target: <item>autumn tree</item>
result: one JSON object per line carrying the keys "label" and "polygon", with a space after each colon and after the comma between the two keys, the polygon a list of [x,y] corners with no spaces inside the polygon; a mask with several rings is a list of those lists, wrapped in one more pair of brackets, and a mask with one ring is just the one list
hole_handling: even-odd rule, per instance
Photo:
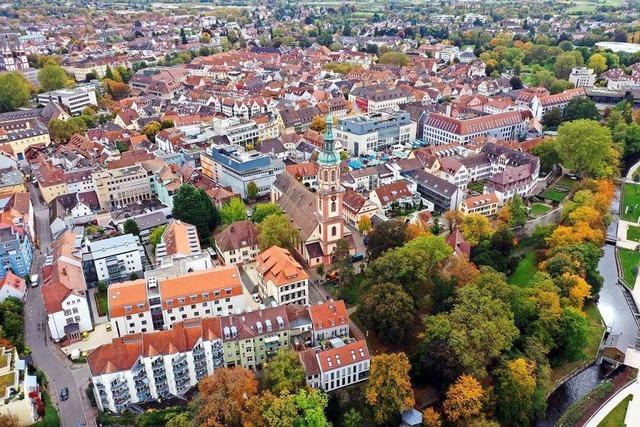
{"label": "autumn tree", "polygon": [[273,214],[268,216],[258,225],[259,231],[258,241],[261,250],[265,250],[275,245],[292,250],[294,249],[299,237],[299,233],[293,226],[290,221],[288,216],[284,214]]}
{"label": "autumn tree", "polygon": [[30,85],[26,79],[19,72],[6,72],[0,74],[0,112],[6,112],[13,111],[24,106],[29,102],[30,96]]}
{"label": "autumn tree", "polygon": [[217,369],[212,376],[208,376],[201,380],[198,386],[199,393],[195,405],[195,420],[198,425],[208,427],[241,426],[243,417],[248,408],[247,404],[252,397],[257,395],[258,385],[253,373],[245,368],[237,367],[235,368],[225,368]]}
{"label": "autumn tree", "polygon": [[523,426],[530,425],[535,418],[533,403],[536,390],[536,384],[535,363],[524,358],[518,358],[507,362],[498,370],[497,377],[497,384],[495,392],[497,402],[496,407],[498,416],[504,425],[516,425]]}
{"label": "autumn tree", "polygon": [[306,383],[306,379],[304,370],[297,353],[290,350],[281,349],[272,359],[265,363],[263,370],[264,382],[265,387],[275,394],[278,395],[284,392],[291,394],[295,394],[299,390],[304,387]]}
{"label": "autumn tree", "polygon": [[245,205],[239,197],[234,197],[222,205],[220,212],[220,217],[223,224],[227,225],[237,221],[241,221],[247,219],[247,213]]}
{"label": "autumn tree", "polygon": [[448,227],[449,233],[452,233],[454,229],[458,228],[462,224],[464,215],[458,210],[449,210],[443,214],[444,219],[446,222]]}
{"label": "autumn tree", "polygon": [[325,131],[326,124],[325,120],[322,116],[318,115],[313,118],[309,127],[313,130],[321,133]]}
{"label": "autumn tree", "polygon": [[83,134],[86,130],[86,122],[79,117],[73,117],[65,121],[58,119],[51,120],[48,125],[48,129],[50,136],[53,141],[63,143],[68,142],[71,137],[75,134]]}
{"label": "autumn tree", "polygon": [[424,427],[442,427],[442,418],[439,412],[431,407],[427,407],[422,413],[423,420],[421,425]]}
{"label": "autumn tree", "polygon": [[372,223],[371,218],[367,215],[363,215],[358,221],[357,225],[358,229],[361,233],[366,234],[372,229]]}
{"label": "autumn tree", "polygon": [[375,422],[379,424],[384,424],[390,422],[402,411],[413,407],[415,402],[409,374],[410,366],[407,356],[403,353],[385,353],[371,357],[369,380],[365,390],[365,400],[372,410]]}
{"label": "autumn tree", "polygon": [[403,245],[406,240],[406,225],[403,221],[397,220],[390,220],[378,224],[368,235],[365,242],[367,247],[368,256],[370,260],[374,260],[380,256],[386,251]]}
{"label": "autumn tree", "polygon": [[467,375],[461,375],[454,384],[450,386],[446,393],[446,398],[443,404],[443,409],[449,420],[454,423],[467,421],[479,416],[481,413],[483,405],[484,391],[481,385],[473,376]]}
{"label": "autumn tree", "polygon": [[481,241],[490,237],[492,233],[492,228],[488,219],[483,215],[476,213],[464,215],[461,227],[461,231],[466,241],[472,246],[477,246]]}
{"label": "autumn tree", "polygon": [[428,236],[432,234],[430,230],[425,227],[422,222],[418,221],[419,222],[412,222],[407,225],[406,229],[407,241],[413,240],[419,237],[423,237]]}
{"label": "autumn tree", "polygon": [[593,69],[595,73],[600,74],[607,70],[607,61],[606,57],[599,53],[594,53],[589,59],[587,63],[587,67]]}
{"label": "autumn tree", "polygon": [[143,127],[142,132],[151,141],[155,141],[155,137],[162,129],[162,127],[160,123],[156,121],[151,121]]}
{"label": "autumn tree", "polygon": [[341,288],[353,281],[354,272],[351,255],[349,251],[349,247],[347,241],[344,239],[338,239],[332,253],[332,263],[338,274],[340,284]]}
{"label": "autumn tree", "polygon": [[384,343],[394,343],[403,342],[408,336],[412,326],[415,311],[413,298],[398,285],[391,283],[379,283],[368,289],[361,297],[359,303],[359,317],[375,332],[377,337]]}
{"label": "autumn tree", "polygon": [[405,53],[396,51],[387,51],[381,55],[379,59],[379,63],[384,64],[391,64],[400,66],[404,66],[408,65],[409,61],[409,57]]}
{"label": "autumn tree", "polygon": [[106,79],[102,82],[106,88],[107,92],[116,100],[120,100],[129,96],[131,92],[130,86],[122,82]]}
{"label": "autumn tree", "polygon": [[259,203],[254,206],[251,218],[252,221],[257,224],[261,223],[264,219],[270,215],[279,215],[284,214],[282,210],[277,204],[273,203]]}
{"label": "autumn tree", "polygon": [[593,120],[578,120],[564,123],[559,127],[556,142],[556,147],[563,166],[577,173],[582,177],[611,177],[618,173],[619,156],[613,144],[610,130]]}

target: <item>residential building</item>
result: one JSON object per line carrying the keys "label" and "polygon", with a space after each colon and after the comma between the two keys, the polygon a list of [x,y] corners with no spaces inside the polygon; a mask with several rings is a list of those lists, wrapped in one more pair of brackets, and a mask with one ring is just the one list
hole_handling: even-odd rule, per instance
{"label": "residential building", "polygon": [[574,84],[575,88],[582,87],[594,87],[596,79],[596,75],[593,69],[585,67],[574,67],[569,76],[569,81]]}
{"label": "residential building", "polygon": [[22,46],[20,38],[18,33],[4,33],[0,35],[0,71],[17,71],[29,69],[29,66],[26,49]]}
{"label": "residential building", "polygon": [[66,107],[72,115],[78,115],[86,108],[90,106],[98,106],[97,101],[95,87],[93,84],[86,84],[84,85],[80,85],[74,88],[66,88],[38,94],[37,99],[40,104],[46,104],[50,102],[54,102]]}
{"label": "residential building", "polygon": [[9,425],[24,426],[29,426],[34,424],[39,420],[38,408],[36,402],[41,399],[40,390],[37,379],[35,375],[29,375],[27,368],[27,364],[25,360],[19,359],[19,355],[16,349],[6,346],[0,347],[0,359],[3,363],[0,367],[0,378],[2,378],[2,389],[0,389],[0,416],[9,417]]}
{"label": "residential building", "polygon": [[127,280],[133,275],[142,277],[146,260],[144,249],[138,237],[132,234],[128,234],[85,243],[82,252],[82,262],[86,283],[90,286],[94,286],[99,282],[112,283]]}
{"label": "residential building", "polygon": [[390,184],[377,188],[370,192],[369,199],[385,212],[389,211],[395,206],[402,208],[408,208],[413,206],[415,199],[414,194],[410,189],[405,180],[399,180]]}
{"label": "residential building", "polygon": [[274,300],[278,305],[294,304],[307,305],[309,301],[309,276],[302,267],[293,257],[289,251],[283,248],[277,246],[273,246],[257,256],[257,265],[256,269],[259,276],[259,292],[264,301]]}
{"label": "residential building", "polygon": [[248,219],[231,223],[221,231],[214,235],[215,248],[219,261],[224,265],[228,265],[241,264],[255,260],[259,252],[259,244],[258,239],[259,231],[256,225]]}
{"label": "residential building", "polygon": [[335,131],[337,142],[355,156],[370,154],[399,144],[404,145],[414,143],[416,134],[416,123],[412,121],[409,112],[401,111],[381,111],[377,111],[366,115],[360,115],[343,119]]}
{"label": "residential building", "polygon": [[226,137],[229,144],[238,145],[244,148],[247,148],[247,146],[254,147],[259,138],[259,128],[255,121],[236,117],[225,119],[214,123],[214,130],[218,135],[222,135]]}
{"label": "residential building", "polygon": [[23,228],[16,226],[12,224],[0,223],[0,278],[4,277],[9,272],[22,277],[29,274],[33,255],[33,248],[30,236],[26,232]]}
{"label": "residential building", "polygon": [[210,153],[201,153],[201,159],[204,175],[209,177],[223,187],[230,187],[233,192],[240,194],[242,198],[247,198],[247,185],[252,182],[258,186],[258,197],[269,194],[271,187],[279,175],[283,173],[285,168],[284,163],[280,160],[254,150],[247,151],[237,145],[221,145],[213,144]]}
{"label": "residential building", "polygon": [[566,106],[574,98],[587,96],[584,88],[580,87],[581,88],[569,89],[557,94],[536,96],[536,97],[532,102],[533,107],[532,109],[534,116],[538,121],[542,120],[545,114],[555,108],[563,111]]}
{"label": "residential building", "polygon": [[93,327],[86,294],[80,292],[75,289],[68,287],[58,281],[42,285],[42,291],[47,317],[47,322],[52,339],[56,342],[58,342],[66,338],[72,342],[80,340],[83,332],[91,331]]}
{"label": "residential building", "polygon": [[10,167],[8,168],[0,169],[0,198],[8,197],[16,193],[21,193],[26,191],[23,174],[15,167]]}
{"label": "residential building", "polygon": [[347,189],[343,199],[343,216],[346,222],[352,226],[357,227],[361,219],[365,217],[371,218],[378,213],[380,208],[371,200],[350,189]]}
{"label": "residential building", "polygon": [[307,384],[311,387],[320,389],[326,392],[334,391],[367,380],[369,376],[370,364],[370,355],[365,341],[350,341],[346,343],[339,339],[333,339],[328,349],[311,349],[300,353],[300,358],[305,370]]}
{"label": "residential building", "polygon": [[343,300],[338,300],[310,306],[308,310],[312,324],[312,345],[320,345],[321,341],[337,338],[342,338],[349,337],[349,318],[346,306]]}
{"label": "residential building", "polygon": [[423,170],[418,170],[413,173],[411,178],[417,183],[417,190],[423,198],[434,205],[436,211],[441,212],[445,212],[449,210],[458,210],[464,198],[464,192],[454,184],[449,182],[444,179]]}
{"label": "residential building", "polygon": [[22,301],[25,298],[27,289],[25,279],[22,278],[9,271],[0,280],[0,303],[11,297],[16,298]]}
{"label": "residential building", "polygon": [[151,185],[147,171],[140,164],[116,169],[107,169],[94,172],[92,176],[94,185],[100,204],[101,208],[109,210],[116,209],[120,209],[130,204],[150,199],[152,195],[152,190]]}
{"label": "residential building", "polygon": [[30,147],[37,145],[49,146],[51,142],[49,133],[47,128],[41,121],[35,120],[11,120],[6,122],[0,123],[0,148],[8,149],[20,160],[24,160],[25,156],[25,151]]}
{"label": "residential building", "polygon": [[400,88],[391,88],[383,84],[375,84],[377,85],[363,86],[355,88],[349,93],[348,100],[356,105],[363,112],[370,113],[385,109],[395,109],[402,104],[414,101],[413,95],[410,92]]}
{"label": "residential building", "polygon": [[440,113],[431,113],[425,122],[424,135],[425,141],[432,145],[442,145],[454,143],[465,145],[480,136],[492,136],[504,140],[518,140],[526,134],[527,128],[526,118],[529,113],[522,111],[510,111],[506,112],[465,119],[454,118]]}
{"label": "residential building", "polygon": [[479,214],[488,217],[494,216],[498,213],[499,199],[495,193],[484,193],[484,194],[468,197],[461,203],[460,210],[464,215],[473,214]]}
{"label": "residential building", "polygon": [[196,227],[183,221],[173,219],[166,227],[161,237],[160,242],[156,246],[155,251],[156,261],[156,265],[162,265],[173,262],[173,258],[184,257],[199,254],[202,252]]}
{"label": "residential building", "polygon": [[176,322],[200,317],[223,316],[246,308],[239,271],[236,266],[226,266],[196,271],[190,271],[177,275],[164,275],[161,270],[157,276],[152,272],[145,275],[145,279],[139,279],[110,285],[108,291],[109,317],[118,336],[134,333],[138,333],[172,327]]}

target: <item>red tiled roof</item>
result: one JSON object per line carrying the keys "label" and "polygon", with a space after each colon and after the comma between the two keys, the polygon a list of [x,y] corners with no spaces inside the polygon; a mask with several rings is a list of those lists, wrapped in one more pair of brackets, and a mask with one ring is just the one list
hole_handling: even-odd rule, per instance
{"label": "red tiled roof", "polygon": [[337,348],[333,348],[316,353],[316,355],[321,371],[326,372],[356,363],[358,363],[369,359],[369,353],[365,340],[361,341],[356,341]]}

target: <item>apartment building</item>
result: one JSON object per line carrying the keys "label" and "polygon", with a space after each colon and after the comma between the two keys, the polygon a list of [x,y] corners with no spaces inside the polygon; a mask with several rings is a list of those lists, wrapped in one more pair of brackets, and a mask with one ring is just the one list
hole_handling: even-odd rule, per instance
{"label": "apartment building", "polygon": [[464,198],[464,192],[457,186],[444,179],[423,170],[419,170],[412,173],[412,178],[417,184],[417,190],[423,198],[429,202],[433,203],[435,210],[439,212],[445,212],[449,210],[458,210]]}
{"label": "apartment building", "polygon": [[363,112],[370,113],[385,109],[396,109],[399,105],[410,102],[415,100],[413,96],[410,92],[400,88],[391,88],[383,84],[377,84],[375,85],[363,86],[355,88],[349,93],[348,100],[356,105]]}
{"label": "apartment building", "polygon": [[116,169],[102,170],[93,173],[93,181],[96,193],[98,196],[101,208],[109,210],[114,209],[119,209],[133,203],[148,200],[152,197],[152,189],[150,180],[147,172],[140,164]]}
{"label": "apartment building", "polygon": [[111,285],[108,290],[109,302],[109,316],[118,336],[168,328],[180,321],[199,317],[222,316],[245,308],[245,299],[238,269],[234,266],[230,266],[189,272],[175,276],[169,276],[148,274],[146,278]]}
{"label": "apartment building", "polygon": [[47,128],[44,124],[37,120],[23,120],[19,121],[13,121],[0,123],[0,147],[9,148],[14,155],[20,160],[24,160],[25,156],[25,151],[30,147],[36,145],[48,146],[51,142],[49,133]]}
{"label": "apartment building", "polygon": [[259,276],[259,292],[263,300],[274,300],[278,305],[293,304],[307,305],[309,301],[309,292],[308,288],[309,276],[302,267],[293,257],[291,253],[287,250],[277,246],[273,246],[257,256],[257,265],[256,269]]}
{"label": "apartment building", "polygon": [[527,131],[527,112],[514,111],[500,113],[465,119],[454,118],[440,113],[431,113],[425,123],[423,132],[425,141],[432,145],[442,145],[456,143],[464,145],[476,138],[482,136],[492,136],[504,140],[516,140],[524,136]]}
{"label": "apartment building", "polygon": [[254,150],[248,151],[237,145],[223,145],[213,144],[210,152],[201,154],[203,173],[223,187],[230,187],[232,191],[238,194],[243,198],[247,199],[247,186],[252,182],[258,186],[258,197],[270,194],[271,188],[277,177],[283,173],[285,168],[284,163],[280,160]]}
{"label": "apartment building", "polygon": [[495,193],[491,192],[475,196],[468,197],[461,203],[460,210],[463,214],[479,214],[488,217],[494,216],[498,213],[499,199]]}
{"label": "apartment building", "polygon": [[256,225],[249,220],[233,222],[221,231],[214,235],[215,248],[219,261],[225,265],[241,264],[255,260],[259,252],[259,244],[258,239],[259,231]]}
{"label": "apartment building", "polygon": [[381,111],[377,111],[366,115],[360,115],[343,119],[335,130],[336,140],[353,155],[357,156],[374,153],[380,150],[399,144],[403,145],[414,143],[416,133],[416,123],[411,120],[410,112],[402,111]]}
{"label": "apartment building", "polygon": [[225,136],[230,144],[242,146],[243,148],[247,148],[247,145],[254,146],[258,140],[260,129],[255,121],[236,117],[234,117],[214,122],[214,130],[216,134]]}
{"label": "apartment building", "polygon": [[30,269],[33,256],[33,248],[30,236],[22,229],[10,224],[0,223],[0,279],[10,272],[16,275],[24,277],[30,273]]}
{"label": "apartment building", "polygon": [[146,260],[144,249],[138,237],[132,234],[128,234],[85,243],[82,252],[82,263],[86,282],[88,286],[95,286],[98,282],[112,283],[127,280],[133,275],[142,277]]}
{"label": "apartment building", "polygon": [[595,85],[596,77],[594,70],[586,67],[574,67],[569,76],[569,81],[574,84],[575,88],[582,87],[592,87]]}
{"label": "apartment building", "polygon": [[309,314],[312,325],[313,334],[312,335],[312,346],[320,345],[321,341],[337,338],[349,337],[349,316],[343,299],[337,301],[332,301],[322,304],[316,304],[309,307]]}
{"label": "apartment building", "polygon": [[555,108],[563,111],[566,106],[574,98],[587,96],[585,90],[582,86],[578,88],[566,90],[560,93],[551,95],[536,95],[531,103],[532,107],[531,108],[535,118],[540,121],[542,120],[545,114]]}
{"label": "apartment building", "polygon": [[196,227],[183,221],[173,219],[166,227],[161,237],[160,242],[155,249],[156,265],[171,264],[174,258],[185,257],[198,254],[202,252]]}
{"label": "apartment building", "polygon": [[87,298],[85,294],[67,286],[57,280],[56,282],[45,284],[42,288],[42,292],[45,308],[47,315],[47,324],[52,338],[56,343],[67,337],[70,341],[77,341],[82,338],[81,333],[93,330],[93,326]]}
{"label": "apartment building", "polygon": [[86,108],[90,106],[98,106],[97,101],[95,87],[93,84],[88,84],[84,85],[80,85],[74,88],[66,88],[38,94],[37,99],[39,103],[44,105],[53,102],[67,107],[72,115],[79,115]]}
{"label": "apartment building", "polygon": [[351,341],[347,343],[339,339],[332,339],[328,349],[311,349],[299,354],[305,371],[307,384],[311,387],[331,392],[369,379],[370,361],[370,355],[365,341]]}

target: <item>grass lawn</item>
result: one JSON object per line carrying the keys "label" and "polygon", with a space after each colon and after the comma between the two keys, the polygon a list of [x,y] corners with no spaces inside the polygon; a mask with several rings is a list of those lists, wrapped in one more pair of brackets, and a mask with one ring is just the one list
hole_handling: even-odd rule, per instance
{"label": "grass lawn", "polygon": [[535,217],[541,216],[545,214],[551,210],[552,208],[548,205],[540,203],[535,203],[531,206],[530,210],[530,214]]}
{"label": "grass lawn", "polygon": [[94,294],[98,311],[99,316],[103,316],[107,315],[108,309],[108,300],[107,291],[101,291],[99,290]]}
{"label": "grass lawn", "polygon": [[628,240],[632,240],[638,242],[640,242],[640,226],[629,226],[628,230],[627,231],[627,238]]}
{"label": "grass lawn", "polygon": [[15,376],[14,372],[11,372],[0,376],[0,395],[4,396],[7,387],[14,385]]}
{"label": "grass lawn", "polygon": [[509,283],[519,286],[526,287],[536,272],[538,271],[536,266],[535,253],[532,249],[526,253],[524,257],[518,264],[518,265],[513,273],[509,278]]}
{"label": "grass lawn", "polygon": [[540,196],[544,198],[558,203],[562,201],[571,191],[576,185],[577,181],[567,178],[562,178],[552,186],[543,192]]}
{"label": "grass lawn", "polygon": [[622,219],[628,221],[637,223],[638,219],[640,215],[640,184],[625,183],[623,189],[623,198]]}
{"label": "grass lawn", "polygon": [[588,342],[583,352],[583,356],[581,359],[574,362],[563,364],[552,369],[551,378],[554,382],[558,381],[586,362],[593,360],[596,358],[603,334],[605,330],[599,311],[594,303],[590,303],[584,307],[589,325],[589,331]]}
{"label": "grass lawn", "polygon": [[624,421],[629,403],[632,400],[633,396],[629,395],[622,400],[598,425],[598,427],[624,427],[625,425]]}
{"label": "grass lawn", "polygon": [[640,252],[635,251],[627,249],[617,249],[620,261],[622,268],[622,272],[623,278],[632,289],[635,283],[636,275],[632,269],[640,264]]}

